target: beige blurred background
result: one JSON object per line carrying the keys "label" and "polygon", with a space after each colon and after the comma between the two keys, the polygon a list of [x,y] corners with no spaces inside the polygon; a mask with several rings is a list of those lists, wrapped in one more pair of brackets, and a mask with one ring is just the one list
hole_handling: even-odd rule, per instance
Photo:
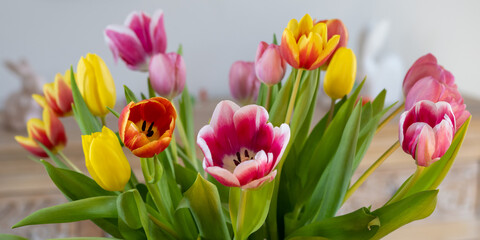
{"label": "beige blurred background", "polygon": [[[350,32],[349,46],[357,53],[360,79],[367,73],[368,95],[387,87],[390,101],[401,98],[401,82],[408,67],[419,57],[429,52],[433,53],[444,67],[452,72],[474,118],[456,163],[442,185],[436,210],[431,218],[410,224],[385,239],[480,239],[479,198],[480,123],[475,117],[480,115],[480,77],[478,56],[480,52],[480,34],[477,30],[480,19],[480,1],[416,1],[412,0],[394,1],[328,1],[308,0],[294,1],[278,0],[256,1],[252,0],[238,1],[204,0],[191,1],[63,0],[16,0],[0,2],[0,112],[9,95],[20,89],[20,79],[1,64],[6,60],[27,59],[35,73],[46,82],[52,82],[57,71],[62,73],[71,65],[76,66],[79,58],[88,52],[97,53],[105,60],[115,80],[119,102],[123,95],[123,84],[127,85],[137,93],[146,89],[146,73],[129,71],[121,60],[115,64],[111,53],[104,41],[103,30],[107,24],[122,24],[132,10],[142,10],[151,14],[158,8],[164,9],[168,44],[167,51],[174,51],[182,43],[187,69],[187,83],[191,92],[196,95],[203,89],[208,93],[208,100],[197,104],[195,110],[196,130],[207,122],[218,99],[229,98],[228,73],[230,66],[235,60],[253,60],[259,41],[271,42],[273,32],[279,37],[291,18],[300,19],[306,12],[316,19],[341,18]],[[26,131],[14,132],[0,129],[0,232],[17,234],[35,239],[75,236],[103,236],[102,232],[89,222],[28,227],[10,230],[13,224],[37,209],[66,201],[47,176],[42,166],[27,159],[27,153],[12,139],[17,134],[26,135]],[[412,158],[398,150],[345,205],[340,212],[348,212],[363,206],[380,207],[414,170]],[[397,139],[397,124],[394,120],[376,136],[356,176],[360,174]],[[86,173],[78,128],[70,117],[64,121],[70,139],[65,152]],[[129,160],[140,178],[139,164],[134,157],[129,156]],[[107,124],[114,127],[116,119],[109,115]]]}

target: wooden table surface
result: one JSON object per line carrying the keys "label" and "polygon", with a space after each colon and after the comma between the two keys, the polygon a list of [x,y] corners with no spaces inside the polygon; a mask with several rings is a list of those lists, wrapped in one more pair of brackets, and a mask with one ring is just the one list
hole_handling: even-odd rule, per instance
{"label": "wooden table surface", "polygon": [[[52,237],[95,236],[103,236],[102,232],[92,223],[86,221],[79,223],[53,224],[38,226],[29,226],[11,230],[13,224],[38,209],[67,201],[51,181],[42,166],[28,159],[27,154],[14,140],[14,135],[26,135],[26,132],[16,133],[0,130],[0,233],[7,233],[20,235],[33,239],[44,239]],[[439,199],[436,210],[430,218],[412,223],[394,232],[384,239],[480,239],[480,222],[478,218],[479,209],[479,183],[480,171],[478,161],[480,157],[480,120],[474,117],[469,128],[464,144],[459,153],[455,164],[440,187]],[[364,206],[370,206],[374,209],[382,205],[408,176],[415,170],[415,164],[409,155],[398,149],[346,203],[340,212],[348,212]],[[397,121],[394,120],[376,135],[368,151],[355,176],[356,178],[391,145],[397,140]],[[64,152],[82,171],[86,172],[81,144],[80,132],[72,118],[62,119],[67,128],[68,142]],[[195,126],[197,130],[208,121],[217,101],[210,101],[202,103],[198,103],[195,109]],[[128,158],[135,172],[141,179],[141,171],[138,159],[126,152]],[[116,129],[116,119],[110,115],[107,120],[109,126]],[[475,104],[469,108],[474,115],[480,116],[478,108],[479,104]]]}

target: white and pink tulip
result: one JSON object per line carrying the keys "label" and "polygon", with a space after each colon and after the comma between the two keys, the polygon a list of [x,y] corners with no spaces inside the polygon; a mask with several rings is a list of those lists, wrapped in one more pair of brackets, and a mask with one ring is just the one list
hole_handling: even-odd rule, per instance
{"label": "white and pink tulip", "polygon": [[410,110],[403,113],[400,118],[399,135],[399,141],[404,151],[412,156],[415,160],[418,166],[426,167],[438,160],[443,156],[450,146],[456,131],[455,116],[449,103],[443,101],[435,103],[427,100],[423,100],[416,103]]}
{"label": "white and pink tulip", "polygon": [[276,174],[275,168],[281,158],[290,138],[290,129],[287,124],[283,124],[279,127],[275,127],[270,123],[267,122],[268,118],[268,113],[262,106],[252,105],[241,107],[230,101],[226,100],[219,103],[215,109],[210,124],[203,127],[199,132],[197,139],[197,143],[204,155],[203,166],[206,171],[222,184],[229,187],[240,187],[244,189],[256,188],[262,185],[264,182],[273,180]]}
{"label": "white and pink tulip", "polygon": [[115,59],[121,58],[131,70],[147,71],[149,60],[155,53],[165,53],[167,44],[167,39],[164,24],[164,16],[162,10],[157,10],[152,17],[142,12],[134,12],[130,13],[126,20],[124,25],[109,25],[105,30],[105,39],[113,54]]}

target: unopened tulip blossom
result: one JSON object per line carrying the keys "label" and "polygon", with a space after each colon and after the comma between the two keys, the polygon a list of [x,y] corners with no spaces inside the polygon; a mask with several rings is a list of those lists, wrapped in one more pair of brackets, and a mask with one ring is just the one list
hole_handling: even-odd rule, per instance
{"label": "unopened tulip blossom", "polygon": [[170,143],[175,126],[175,122],[177,117],[175,108],[169,100],[162,97],[156,97],[144,100],[137,103],[131,102],[122,111],[119,118],[119,134],[120,138],[127,148],[131,150],[133,154],[139,157],[146,158],[152,157],[157,154],[163,151]]}
{"label": "unopened tulip blossom", "polygon": [[256,100],[260,86],[260,82],[257,77],[255,71],[255,67],[254,62],[238,61],[233,63],[230,69],[229,74],[229,83],[230,91],[234,99],[244,104],[250,103]]}
{"label": "unopened tulip blossom", "polygon": [[280,46],[273,44],[268,44],[262,41],[258,46],[255,61],[255,69],[256,75],[258,79],[267,85],[272,86],[280,82],[283,78],[285,74],[286,70],[286,61],[282,57],[280,51]]}
{"label": "unopened tulip blossom", "polygon": [[455,117],[449,103],[445,102],[439,102],[435,103],[427,100],[423,100],[416,103],[410,110],[403,113],[400,118],[399,129],[399,141],[404,151],[412,156],[415,160],[418,166],[426,167],[438,160],[443,156],[450,146],[456,131]]}
{"label": "unopened tulip blossom", "polygon": [[104,126],[101,132],[96,132],[90,135],[82,135],[82,144],[85,157],[86,166],[90,174],[97,184],[107,191],[122,191],[129,180],[131,175],[131,168],[119,142],[116,134],[111,130]]}
{"label": "unopened tulip blossom", "polygon": [[54,154],[61,150],[66,145],[67,139],[64,127],[62,123],[55,114],[52,110],[47,107],[43,109],[42,119],[33,118],[28,121],[27,124],[28,137],[19,136],[15,136],[16,141],[23,147],[30,152],[36,156],[41,157],[48,157],[47,153],[45,152],[39,144],[40,143],[42,144]]}
{"label": "unopened tulip blossom", "polygon": [[268,118],[268,113],[263,107],[255,105],[249,105],[241,107],[230,101],[226,100],[221,102],[216,106],[209,125],[204,126],[199,132],[197,138],[197,143],[204,155],[203,165],[205,170],[223,185],[230,187],[240,187],[244,189],[256,188],[262,185],[264,182],[273,180],[276,174],[275,168],[281,158],[290,138],[290,129],[287,124],[283,124],[279,127],[275,127],[270,123],[267,122]]}
{"label": "unopened tulip blossom", "polygon": [[162,10],[157,10],[152,17],[142,12],[134,12],[130,13],[126,20],[124,25],[109,25],[105,30],[105,39],[113,54],[116,61],[120,57],[131,70],[147,71],[149,60],[154,54],[161,53],[165,53],[167,44],[167,39],[164,24],[164,16]]}
{"label": "unopened tulip blossom", "polygon": [[163,54],[161,53],[154,55],[151,60],[149,66],[149,71],[150,81],[153,89],[160,95],[168,99],[172,99],[183,91],[186,79],[186,71],[185,64],[183,60],[182,56],[176,53],[172,52],[172,53]]}
{"label": "unopened tulip blossom", "polygon": [[93,115],[103,117],[109,112],[108,107],[113,109],[116,101],[116,92],[114,82],[109,70],[103,60],[98,55],[94,54],[88,53],[85,58],[83,56],[79,61],[77,67],[77,83],[80,91],[87,106]]}
{"label": "unopened tulip blossom", "polygon": [[412,66],[406,74],[403,84],[403,89],[405,96],[405,109],[408,110],[419,101],[424,100],[429,100],[433,102],[445,101],[450,104],[454,113],[456,120],[456,128],[459,129],[470,115],[469,111],[466,110],[466,106],[462,97],[457,88],[453,74],[452,74],[437,63],[437,59],[432,54],[428,54],[418,59]]}
{"label": "unopened tulip blossom", "polygon": [[324,79],[324,90],[327,95],[333,99],[338,99],[343,97],[348,94],[352,90],[354,83],[356,75],[356,57],[352,50],[344,47],[340,47],[335,53],[326,71]]}
{"label": "unopened tulip blossom", "polygon": [[288,64],[297,69],[302,69],[313,70],[323,65],[333,53],[337,46],[340,40],[340,35],[335,35],[330,38],[327,35],[327,24],[323,23],[318,23],[314,25],[311,16],[307,14],[298,22],[295,18],[289,22],[282,35],[281,46],[281,52],[283,57],[287,62]]}

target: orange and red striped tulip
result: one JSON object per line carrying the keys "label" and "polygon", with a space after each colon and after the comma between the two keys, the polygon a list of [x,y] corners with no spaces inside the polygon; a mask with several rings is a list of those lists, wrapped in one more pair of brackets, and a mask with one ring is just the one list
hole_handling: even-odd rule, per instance
{"label": "orange and red striped tulip", "polygon": [[311,17],[307,13],[298,23],[296,19],[290,20],[282,35],[281,47],[281,52],[284,59],[293,67],[297,69],[302,69],[313,70],[323,65],[333,53],[337,46],[340,40],[340,35],[335,35],[328,40],[327,33],[327,24],[323,23],[318,23],[314,25]]}
{"label": "orange and red striped tulip", "polygon": [[44,97],[36,94],[32,97],[43,107],[48,106],[57,116],[61,117],[68,116],[72,114],[72,109],[73,97],[71,87],[71,71],[67,70],[64,76],[57,72],[54,82],[43,85]]}
{"label": "orange and red striped tulip", "polygon": [[126,147],[130,149],[135,156],[146,158],[151,157],[163,151],[170,143],[175,126],[175,122],[177,117],[175,108],[170,101],[162,97],[156,97],[144,100],[137,103],[131,102],[124,108],[119,118],[119,132],[120,138]]}

